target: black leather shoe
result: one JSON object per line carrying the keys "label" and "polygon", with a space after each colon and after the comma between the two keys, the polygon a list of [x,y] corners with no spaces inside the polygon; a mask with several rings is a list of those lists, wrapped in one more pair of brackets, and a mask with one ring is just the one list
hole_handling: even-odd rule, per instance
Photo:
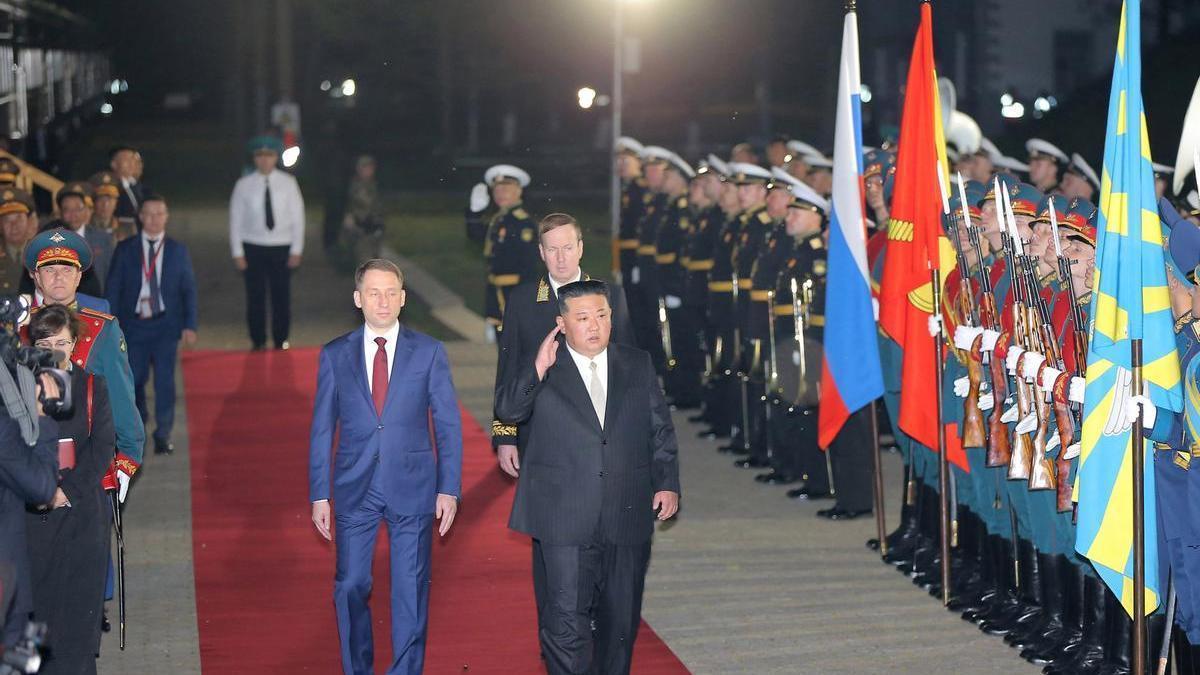
{"label": "black leather shoe", "polygon": [[102,615],[101,626],[102,632],[106,633],[111,631],[111,624],[108,618],[106,609],[104,609]]}
{"label": "black leather shoe", "polygon": [[819,510],[816,515],[819,517],[834,521],[845,520],[850,520],[873,513],[871,509],[857,510],[850,510],[835,506],[831,508]]}
{"label": "black leather shoe", "polygon": [[768,467],[769,463],[765,460],[751,457],[743,460],[738,460],[733,463],[735,467],[747,469],[755,469]]}
{"label": "black leather shoe", "polygon": [[761,474],[755,477],[756,481],[772,485],[782,485],[793,484],[799,479],[793,475],[775,470],[772,471],[765,474]]}
{"label": "black leather shoe", "polygon": [[871,538],[866,541],[866,547],[870,550],[874,551],[878,551],[880,547],[880,542],[878,538]]}
{"label": "black leather shoe", "polygon": [[806,485],[789,490],[786,494],[789,498],[806,501],[830,498],[831,496],[828,490],[817,490]]}
{"label": "black leather shoe", "polygon": [[157,455],[168,455],[173,453],[174,449],[173,445],[169,440],[155,437],[154,442],[155,447],[154,452]]}
{"label": "black leather shoe", "polygon": [[689,416],[687,419],[688,422],[695,423],[701,423],[707,421],[707,417],[702,411],[701,413],[694,415]]}
{"label": "black leather shoe", "polygon": [[720,438],[723,439],[729,437],[729,430],[712,427],[697,433],[697,437],[711,440]]}
{"label": "black leather shoe", "polygon": [[265,344],[253,344],[250,350],[252,352],[261,352],[266,350]]}

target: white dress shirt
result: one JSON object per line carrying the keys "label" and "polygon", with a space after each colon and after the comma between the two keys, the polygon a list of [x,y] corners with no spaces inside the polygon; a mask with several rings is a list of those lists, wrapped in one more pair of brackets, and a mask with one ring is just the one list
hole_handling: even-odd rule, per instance
{"label": "white dress shirt", "polygon": [[151,308],[149,305],[151,298],[150,284],[146,275],[149,265],[149,247],[151,239],[143,232],[140,236],[142,250],[141,261],[141,287],[139,292],[137,312],[143,318],[150,318],[159,313],[165,311],[165,301],[163,297],[161,280],[162,276],[163,245],[165,241],[165,234],[161,234],[155,242],[155,258],[154,262],[157,280],[160,289],[159,308]]}
{"label": "white dress shirt", "polygon": [[565,285],[579,281],[582,279],[582,270],[580,269],[575,276],[575,277],[567,282],[561,284],[555,281],[551,275],[547,274],[548,281],[556,298],[560,288]]}
{"label": "white dress shirt", "polygon": [[[240,178],[235,185],[230,202],[230,241],[233,258],[244,257],[244,243],[264,246],[289,246],[290,255],[302,255],[304,245],[305,215],[304,202],[296,179],[291,175],[279,170],[274,170],[268,175],[256,171]],[[269,182],[270,188],[274,228],[269,230],[266,226],[265,205],[265,193]]]}
{"label": "white dress shirt", "polygon": [[385,333],[377,333],[368,325],[364,324],[364,352],[368,390],[372,391],[373,380],[374,362],[378,347],[374,340],[378,337],[384,337],[386,342],[384,347],[387,359],[387,368],[390,379],[394,360],[396,344],[401,324],[397,321]]}
{"label": "white dress shirt", "polygon": [[589,358],[577,352],[567,344],[567,349],[579,372],[590,397],[592,393],[591,388],[592,371],[590,363],[595,362],[597,366],[597,374],[600,380],[605,402],[607,402],[608,385],[607,348],[593,358]]}

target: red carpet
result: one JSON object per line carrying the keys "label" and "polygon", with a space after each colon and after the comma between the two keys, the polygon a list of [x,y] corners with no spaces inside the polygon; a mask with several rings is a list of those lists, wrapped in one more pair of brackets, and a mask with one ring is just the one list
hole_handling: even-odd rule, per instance
{"label": "red carpet", "polygon": [[[188,352],[183,358],[191,458],[194,560],[200,650],[205,673],[340,673],[336,624],[332,600],[334,550],[312,527],[308,499],[308,436],[317,365],[316,349],[274,353]],[[529,540],[506,529],[513,484],[497,470],[488,439],[476,422],[464,411],[463,502],[451,534],[435,544],[426,673],[541,673],[536,638],[536,620],[529,569]],[[381,528],[372,601],[377,669],[382,670],[390,654],[388,620],[385,530]],[[643,622],[632,663],[634,673],[687,673],[686,669],[665,644]]]}

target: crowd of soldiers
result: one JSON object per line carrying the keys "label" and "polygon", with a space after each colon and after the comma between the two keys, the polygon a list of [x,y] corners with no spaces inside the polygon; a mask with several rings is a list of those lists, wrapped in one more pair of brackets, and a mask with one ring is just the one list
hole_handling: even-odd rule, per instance
{"label": "crowd of soldiers", "polygon": [[[1076,553],[1071,487],[1077,459],[1101,178],[1083,157],[1038,138],[1026,142],[1027,161],[1004,155],[970,123],[947,128],[950,194],[944,196],[944,229],[958,256],[931,327],[944,353],[942,418],[964,458],[950,474],[952,567],[949,608],[1017,648],[1021,656],[1053,673],[1129,672],[1130,618],[1084,558]],[[881,428],[901,451],[905,465],[899,529],[867,544],[934,596],[942,596],[937,452],[908,438],[897,425],[903,352],[882,332],[879,341],[886,391],[877,421],[873,405],[854,413],[826,452],[817,444],[832,160],[809,144],[780,136],[768,143],[763,162],[749,143],[735,146],[728,161],[711,153],[694,168],[675,152],[625,137],[615,147],[623,191],[615,247],[634,343],[651,353],[673,407],[700,410],[688,420],[708,425],[701,437],[730,440],[718,448],[763,483],[791,485],[789,498],[834,501],[817,515],[837,521],[872,513],[873,454]],[[1193,668],[1189,641],[1200,644],[1200,596],[1191,598],[1188,579],[1195,537],[1176,515],[1187,508],[1186,469],[1195,445],[1180,414],[1160,410],[1145,425],[1155,445],[1162,528],[1162,578],[1172,575],[1179,600],[1172,640],[1183,673]],[[537,226],[520,202],[530,176],[519,168],[501,164],[486,175],[498,208],[485,223],[486,191],[477,192],[468,220],[486,241],[488,325],[502,330],[508,292],[539,275]],[[1194,189],[1177,198],[1167,194],[1172,168],[1153,165],[1164,231],[1181,361],[1185,370],[1200,341],[1192,310],[1200,301],[1193,276],[1200,261],[1200,201]],[[896,159],[894,139],[863,153],[868,263],[876,292],[883,272]],[[1158,650],[1165,623],[1161,612],[1150,620],[1151,645]],[[516,431],[498,419],[492,431],[500,439]]]}

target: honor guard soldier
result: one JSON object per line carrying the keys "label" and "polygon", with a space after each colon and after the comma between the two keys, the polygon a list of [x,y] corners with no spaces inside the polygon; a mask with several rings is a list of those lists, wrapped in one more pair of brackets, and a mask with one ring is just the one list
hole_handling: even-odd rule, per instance
{"label": "honor guard soldier", "polygon": [[82,273],[92,264],[91,250],[82,237],[66,229],[53,229],[40,233],[26,248],[24,258],[25,267],[35,280],[38,291],[32,311],[43,305],[52,304],[64,305],[76,311],[80,320],[81,332],[71,355],[72,363],[104,378],[109,396],[117,444],[113,470],[119,487],[119,496],[123,501],[130,480],[141,465],[145,442],[145,432],[141,417],[135,405],[132,373],[128,361],[124,335],[116,319],[112,315],[83,306],[76,293]]}
{"label": "honor guard soldier", "polygon": [[[733,252],[740,238],[741,227],[739,190],[731,167],[711,154],[709,160],[710,167],[719,167],[723,178],[717,203],[722,221],[713,245],[712,266],[707,277],[707,290],[708,322],[712,344],[709,352],[711,364],[705,392],[704,419],[710,426],[699,435],[706,438],[727,438],[735,425],[738,386],[735,380],[735,358],[739,351],[736,339],[736,310],[733,293]],[[732,445],[722,449],[728,452]]]}
{"label": "honor guard soldier", "polygon": [[833,164],[832,159],[819,152],[803,158],[809,167],[809,172],[805,182],[819,194],[826,198],[832,194],[832,170]]}
{"label": "honor guard soldier", "polygon": [[618,139],[616,147],[616,161],[621,184],[621,197],[617,243],[619,267],[623,284],[629,284],[631,270],[636,265],[638,242],[638,226],[644,214],[645,207],[653,197],[642,174],[642,157],[645,147],[633,138],[624,136]]}
{"label": "honor guard soldier", "polygon": [[[761,388],[756,388],[751,375],[759,366],[763,354],[755,353],[749,330],[753,268],[768,234],[775,225],[766,210],[766,197],[771,185],[771,173],[763,168],[749,163],[734,163],[730,165],[733,172],[732,180],[737,186],[739,202],[739,233],[732,256],[734,285],[735,339],[738,355],[736,367],[738,391],[734,403],[738,412],[737,433],[728,449],[740,454],[750,455],[756,437],[764,430],[748,426],[756,419],[750,405],[762,395]],[[736,463],[743,468],[760,468],[766,466],[765,459],[749,457]]]}
{"label": "honor guard soldier", "polygon": [[789,174],[802,181],[807,181],[809,170],[809,166],[806,161],[806,157],[821,154],[816,148],[802,141],[796,140],[790,140],[787,144],[788,152],[785,156],[783,165]]}
{"label": "honor guard soldier", "polygon": [[820,376],[823,359],[822,343],[824,320],[825,278],[827,267],[823,230],[828,218],[830,203],[805,183],[790,184],[783,236],[790,240],[789,254],[781,262],[766,311],[771,315],[767,349],[767,405],[771,406],[770,421],[773,450],[770,463],[773,473],[763,480],[783,484],[802,480],[802,485],[788,492],[793,498],[816,499],[827,497],[830,492],[829,469],[817,445],[817,411]]}
{"label": "honor guard soldier", "polygon": [[1070,161],[1065,170],[1059,187],[1064,196],[1070,199],[1077,198],[1089,201],[1094,201],[1100,187],[1100,179],[1094,170],[1079,153],[1072,153]]}
{"label": "honor guard soldier", "polygon": [[693,400],[697,405],[704,404],[706,408],[690,420],[696,422],[711,422],[707,403],[706,382],[712,377],[715,334],[708,315],[708,276],[714,265],[714,248],[725,217],[718,203],[723,190],[723,174],[728,168],[720,158],[710,154],[706,161],[702,162],[689,186],[689,225],[680,261],[684,271],[682,307],[678,314],[684,326],[677,338],[676,368],[679,372],[679,380],[688,382],[694,387]]}
{"label": "honor guard soldier", "polygon": [[93,215],[88,227],[107,232],[117,244],[122,240],[137,233],[135,224],[132,219],[120,220],[115,216],[121,192],[119,180],[111,171],[102,171],[93,175],[89,180],[93,190]]}
{"label": "honor guard soldier", "polygon": [[[669,402],[678,408],[693,408],[699,406],[701,365],[695,357],[699,344],[696,338],[700,323],[692,316],[685,316],[682,300],[686,271],[682,263],[682,255],[691,226],[692,210],[688,199],[689,183],[696,174],[695,170],[676,153],[672,153],[664,179],[663,190],[668,202],[666,213],[656,233],[655,246],[656,279],[660,294],[656,305],[661,343],[666,359],[666,369],[664,375],[664,389]],[[687,353],[690,362],[681,371],[678,360],[680,351]],[[686,347],[681,346],[684,341],[690,344]]]}
{"label": "honor guard soldier", "polygon": [[1028,155],[1028,170],[1030,178],[1030,182],[1044,194],[1060,191],[1060,171],[1068,165],[1071,161],[1064,151],[1047,141],[1037,138],[1030,138],[1025,145]]}
{"label": "honor guard soldier", "polygon": [[658,373],[664,376],[666,369],[666,356],[663,349],[658,321],[658,303],[661,295],[657,275],[657,249],[656,244],[659,228],[669,215],[670,197],[665,191],[667,168],[674,153],[660,146],[645,146],[642,159],[644,175],[651,199],[646,205],[638,227],[638,244],[634,266],[631,270],[627,295],[634,295],[638,298],[630,304],[633,308],[632,317],[639,347],[649,352]]}
{"label": "honor guard soldier", "polygon": [[536,224],[522,205],[522,191],[530,182],[530,175],[516,166],[503,164],[491,167],[485,173],[485,183],[491,187],[492,198],[498,210],[490,220],[483,253],[489,267],[485,295],[485,317],[488,327],[488,341],[494,341],[496,331],[502,330],[504,312],[509,294],[521,282],[536,275],[540,265],[538,257]]}
{"label": "honor guard soldier", "polygon": [[27,218],[30,211],[29,199],[19,189],[12,187],[0,188],[0,227],[4,244],[0,252],[0,295],[14,294],[19,292],[23,279],[27,279],[22,260],[23,249],[27,241]]}

